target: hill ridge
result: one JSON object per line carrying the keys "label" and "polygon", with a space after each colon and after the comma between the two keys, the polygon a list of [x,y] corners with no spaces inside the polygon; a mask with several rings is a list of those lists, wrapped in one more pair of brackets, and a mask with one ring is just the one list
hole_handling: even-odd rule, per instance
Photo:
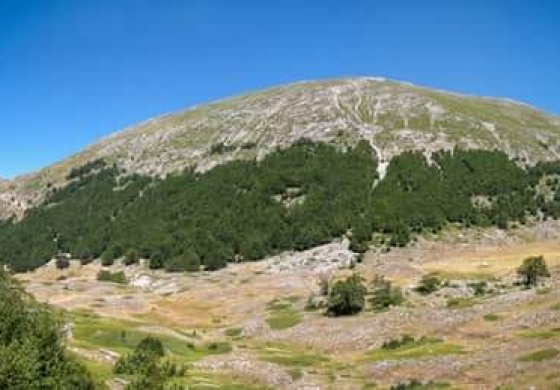
{"label": "hill ridge", "polygon": [[[423,149],[428,153],[457,146],[464,148],[499,149],[527,164],[560,157],[560,119],[522,102],[514,102],[502,98],[484,97],[425,87],[406,82],[377,77],[360,76],[297,82],[233,96],[208,103],[195,105],[173,113],[168,112],[127,127],[105,137],[63,160],[37,172],[26,174],[8,182],[0,182],[0,217],[19,212],[40,200],[48,187],[62,185],[71,169],[98,158],[114,163],[128,172],[160,176],[191,166],[203,171],[230,160],[262,157],[277,147],[286,147],[302,137],[345,145],[354,145],[361,139],[367,139],[382,158],[387,160],[405,150]],[[219,153],[212,153],[212,146],[220,144],[227,147]]]}

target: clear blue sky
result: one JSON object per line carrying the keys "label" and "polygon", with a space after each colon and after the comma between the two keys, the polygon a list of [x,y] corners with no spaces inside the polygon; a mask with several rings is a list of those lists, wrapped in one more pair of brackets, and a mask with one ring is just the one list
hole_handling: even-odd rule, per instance
{"label": "clear blue sky", "polygon": [[525,101],[552,112],[560,113],[560,0],[439,0],[361,0],[292,0],[278,1],[254,0],[0,0],[0,176],[8,177],[39,168],[62,158],[110,133],[155,115],[242,92],[297,80],[354,75],[382,76],[410,81],[418,84],[489,96],[503,96]]}

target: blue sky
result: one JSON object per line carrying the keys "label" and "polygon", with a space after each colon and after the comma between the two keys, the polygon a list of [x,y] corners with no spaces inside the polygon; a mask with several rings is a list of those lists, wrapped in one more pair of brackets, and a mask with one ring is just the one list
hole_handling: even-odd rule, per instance
{"label": "blue sky", "polygon": [[255,1],[243,0],[0,0],[0,176],[7,177],[37,169],[63,158],[106,135],[152,116],[238,93],[297,80],[359,75],[381,76],[410,81],[414,83],[481,95],[507,97],[528,102],[548,111],[560,113],[560,2],[556,0],[517,1],[513,0],[423,0],[346,0],[342,1],[316,0]]}

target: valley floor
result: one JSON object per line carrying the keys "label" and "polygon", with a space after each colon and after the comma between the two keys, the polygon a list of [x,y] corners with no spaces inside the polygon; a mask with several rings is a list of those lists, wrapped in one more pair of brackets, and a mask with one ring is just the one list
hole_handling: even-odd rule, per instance
{"label": "valley floor", "polygon": [[[531,228],[521,227],[506,233],[498,230],[449,231],[442,237],[423,237],[411,246],[386,253],[369,252],[354,270],[347,269],[353,258],[345,242],[333,243],[301,253],[287,254],[259,262],[235,264],[214,273],[169,274],[136,266],[111,266],[113,270],[124,269],[130,281],[128,285],[99,282],[96,277],[101,265],[95,262],[87,265],[72,264],[68,270],[59,271],[52,263],[34,272],[18,275],[28,290],[38,299],[61,309],[68,324],[68,346],[111,388],[122,388],[124,382],[112,374],[111,367],[119,355],[129,351],[144,334],[158,334],[174,358],[190,364],[185,382],[196,388],[300,388],[341,389],[384,388],[415,378],[461,389],[529,388],[544,389],[560,388],[560,231],[558,223],[548,222]],[[331,318],[318,311],[304,310],[308,297],[319,289],[318,280],[324,274],[343,276],[356,271],[369,281],[381,274],[403,288],[406,296],[406,304],[380,313],[369,311],[351,317]],[[515,285],[517,269],[524,257],[544,255],[552,275],[538,288],[527,290]],[[423,274],[435,272],[449,284],[427,297],[412,291]],[[419,338],[426,336],[425,341],[393,350],[380,349],[381,344],[406,334]],[[490,288],[485,294],[475,295],[468,284],[485,280]]]}

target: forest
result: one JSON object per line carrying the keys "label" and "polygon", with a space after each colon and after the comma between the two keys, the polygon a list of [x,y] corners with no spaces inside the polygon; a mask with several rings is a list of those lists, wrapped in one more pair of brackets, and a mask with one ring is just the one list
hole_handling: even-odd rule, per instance
{"label": "forest", "polygon": [[439,231],[451,222],[465,226],[497,226],[506,230],[512,223],[526,223],[529,219],[560,216],[560,194],[558,187],[559,162],[540,163],[525,169],[501,151],[465,150],[440,151],[427,159],[421,152],[405,152],[392,159],[382,180],[378,179],[376,154],[365,140],[350,149],[303,139],[288,148],[278,149],[260,161],[246,160],[229,162],[202,173],[190,169],[162,178],[126,174],[118,168],[96,160],[70,172],[66,187],[52,189],[42,205],[29,210],[21,220],[9,220],[0,223],[0,259],[17,272],[33,269],[66,252],[85,263],[98,258],[107,266],[120,257],[128,265],[147,258],[150,268],[163,268],[171,272],[221,269],[229,262],[252,261],[287,250],[304,250],[343,236],[351,237],[351,250],[364,253],[374,237],[381,238],[383,246],[405,246],[419,233]]}

